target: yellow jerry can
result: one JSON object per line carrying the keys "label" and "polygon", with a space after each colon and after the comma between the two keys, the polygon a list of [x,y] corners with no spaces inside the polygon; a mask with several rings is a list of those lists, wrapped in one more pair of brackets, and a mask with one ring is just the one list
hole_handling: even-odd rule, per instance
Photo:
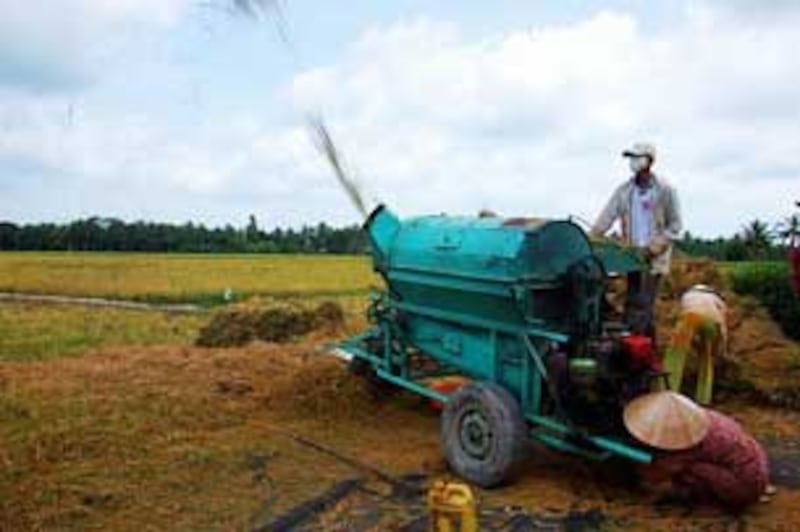
{"label": "yellow jerry can", "polygon": [[476,502],[472,491],[468,485],[461,483],[437,480],[428,492],[428,505],[430,512],[430,524],[432,532],[476,532],[478,528],[476,510]]}

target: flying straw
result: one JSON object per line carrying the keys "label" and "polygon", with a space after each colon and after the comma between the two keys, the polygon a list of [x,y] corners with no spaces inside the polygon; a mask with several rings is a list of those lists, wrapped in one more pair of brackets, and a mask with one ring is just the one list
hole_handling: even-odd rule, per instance
{"label": "flying straw", "polygon": [[367,208],[360,191],[354,179],[348,175],[344,168],[340,154],[321,115],[313,115],[308,118],[309,131],[316,148],[325,158],[333,170],[338,181],[347,194],[354,206],[358,209],[362,216],[366,218],[368,214]]}
{"label": "flying straw", "polygon": [[287,21],[285,15],[285,8],[283,0],[229,0],[232,2],[233,12],[255,19],[264,16],[271,15],[277,32],[282,41],[294,60],[297,61],[297,52],[296,48],[289,37]]}
{"label": "flying straw", "polygon": [[[315,146],[331,167],[339,183],[362,216],[366,218],[369,212],[362,193],[353,177],[346,172],[342,157],[333,140],[322,114],[311,114],[307,121],[310,135]],[[300,63],[297,50],[289,36],[285,10],[284,0],[232,0],[234,8],[245,15],[255,19],[264,14],[268,13],[273,15],[276,29],[295,64],[295,68],[298,68]]]}

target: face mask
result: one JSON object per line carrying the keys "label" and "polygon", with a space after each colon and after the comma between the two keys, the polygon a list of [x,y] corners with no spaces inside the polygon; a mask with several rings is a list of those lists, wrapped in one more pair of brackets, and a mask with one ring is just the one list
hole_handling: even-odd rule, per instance
{"label": "face mask", "polygon": [[629,162],[630,168],[633,173],[636,174],[648,167],[649,158],[642,156],[636,157],[630,157]]}

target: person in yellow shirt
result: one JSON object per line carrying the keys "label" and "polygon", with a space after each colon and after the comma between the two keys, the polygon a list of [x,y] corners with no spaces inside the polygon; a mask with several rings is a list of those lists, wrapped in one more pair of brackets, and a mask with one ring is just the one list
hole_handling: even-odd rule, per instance
{"label": "person in yellow shirt", "polygon": [[694,353],[698,358],[698,368],[695,400],[702,405],[708,405],[712,402],[714,363],[715,359],[723,355],[726,349],[728,333],[726,320],[727,308],[723,298],[717,291],[706,285],[695,285],[682,295],[680,314],[671,341],[663,360],[664,370],[669,373],[669,384],[672,391],[680,392],[686,360],[690,353]]}

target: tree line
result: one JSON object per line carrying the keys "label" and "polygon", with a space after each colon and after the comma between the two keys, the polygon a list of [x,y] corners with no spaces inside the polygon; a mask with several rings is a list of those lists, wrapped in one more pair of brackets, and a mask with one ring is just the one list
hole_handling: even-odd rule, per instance
{"label": "tree line", "polygon": [[[259,227],[255,216],[251,215],[246,226],[237,228],[231,225],[209,228],[202,224],[173,224],[138,221],[128,222],[113,218],[92,217],[62,224],[44,223],[19,225],[8,222],[0,222],[0,250],[41,251],[105,251],[203,253],[310,253],[359,254],[368,252],[368,240],[358,225],[336,228],[323,223],[304,226],[298,229],[277,228],[267,231]],[[732,237],[700,238],[686,232],[676,245],[679,250],[690,256],[706,257],[720,261],[780,260],[784,258],[787,248],[798,229],[798,219],[794,215],[782,223],[772,226],[760,220],[751,221]]]}
{"label": "tree line", "polygon": [[740,231],[730,237],[720,237],[712,239],[699,238],[686,231],[681,240],[675,243],[678,249],[689,256],[706,257],[719,261],[763,261],[784,260],[789,247],[798,243],[798,234],[800,234],[800,216],[792,215],[782,221],[771,225],[761,220],[754,220],[742,227]]}
{"label": "tree line", "polygon": [[0,250],[37,251],[116,251],[139,252],[212,253],[309,253],[358,254],[367,252],[367,240],[359,227],[355,225],[341,228],[334,228],[324,223],[303,226],[299,229],[276,228],[266,232],[258,226],[255,216],[251,215],[247,226],[238,228],[231,225],[209,228],[202,224],[187,223],[183,224],[156,223],[143,221],[127,222],[113,218],[92,217],[62,224],[44,223],[18,225],[10,222],[0,222]]}

